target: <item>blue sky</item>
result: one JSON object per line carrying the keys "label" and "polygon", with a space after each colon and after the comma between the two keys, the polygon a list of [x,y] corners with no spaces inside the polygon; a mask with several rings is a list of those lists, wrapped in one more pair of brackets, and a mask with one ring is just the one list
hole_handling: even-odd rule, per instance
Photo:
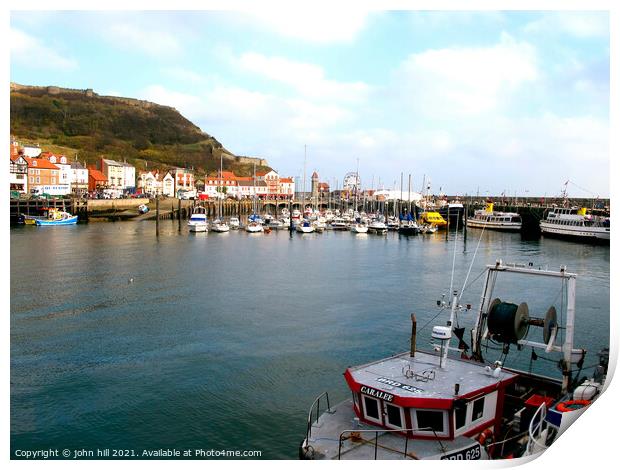
{"label": "blue sky", "polygon": [[573,196],[609,195],[609,20],[607,12],[440,12],[332,10],[327,14],[318,10],[270,11],[259,13],[219,12],[11,12],[11,80],[19,83],[95,89],[96,93],[135,97],[173,106],[235,154],[265,157],[283,175],[302,176],[305,143],[308,149],[307,172],[315,170],[332,185],[359,164],[364,187],[374,181],[392,187],[402,172],[413,175],[415,189],[421,188],[423,175],[431,179],[433,192],[456,194],[499,194],[558,195],[567,179],[577,184],[568,188]]}

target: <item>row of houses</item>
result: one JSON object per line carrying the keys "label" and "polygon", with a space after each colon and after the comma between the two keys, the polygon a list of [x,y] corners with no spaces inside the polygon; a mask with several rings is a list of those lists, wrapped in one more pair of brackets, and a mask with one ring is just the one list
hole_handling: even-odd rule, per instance
{"label": "row of houses", "polygon": [[197,181],[193,170],[184,168],[173,168],[136,172],[136,168],[130,164],[101,157],[95,165],[88,166],[76,160],[70,161],[66,156],[44,151],[38,146],[22,145],[12,140],[10,163],[10,186],[11,192],[26,194],[74,195],[79,197],[94,192],[113,192],[115,196],[137,193],[152,196],[164,195],[170,197],[179,196],[181,192],[189,192],[196,197],[198,191],[210,198],[216,198],[220,195],[239,199],[253,197],[282,199],[292,197],[295,193],[294,179],[290,177],[282,177],[274,170],[257,173],[255,177],[242,177],[226,170],[219,175],[208,175],[202,180]]}

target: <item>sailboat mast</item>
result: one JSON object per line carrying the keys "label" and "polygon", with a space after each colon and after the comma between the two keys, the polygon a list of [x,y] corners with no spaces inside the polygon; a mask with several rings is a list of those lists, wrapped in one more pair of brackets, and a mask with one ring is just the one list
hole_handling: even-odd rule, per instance
{"label": "sailboat mast", "polygon": [[303,179],[302,200],[302,216],[305,211],[305,199],[306,193],[305,195],[306,189],[306,155],[307,147],[305,143],[304,145],[304,156],[303,175]]}

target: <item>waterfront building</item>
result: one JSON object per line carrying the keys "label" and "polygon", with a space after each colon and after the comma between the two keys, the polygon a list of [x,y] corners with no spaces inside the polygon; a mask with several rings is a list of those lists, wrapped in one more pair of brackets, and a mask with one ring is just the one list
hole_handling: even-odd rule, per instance
{"label": "waterfront building", "polygon": [[109,159],[101,158],[99,164],[99,170],[106,176],[109,188],[131,193],[135,191],[136,182],[135,179],[135,167],[125,162],[119,162]]}
{"label": "waterfront building", "polygon": [[174,191],[175,181],[174,177],[169,170],[165,175],[163,176],[162,181],[162,194],[168,197],[175,197],[175,189]]}
{"label": "waterfront building", "polygon": [[204,192],[210,198],[217,198],[219,194],[225,194],[226,197],[237,197],[239,187],[237,182],[238,178],[233,172],[227,171],[223,171],[220,178],[218,175],[213,175],[205,177]]}
{"label": "waterfront building", "polygon": [[28,186],[31,192],[46,193],[56,195],[66,195],[70,193],[69,183],[60,183],[61,173],[60,168],[55,164],[44,158],[34,158],[24,157],[28,165]]}
{"label": "waterfront building", "polygon": [[88,168],[88,188],[89,192],[100,191],[108,188],[108,181],[107,176],[100,171],[95,168],[90,167],[92,168]]}
{"label": "waterfront building", "polygon": [[56,155],[50,152],[42,152],[40,157],[45,159],[56,165],[59,169],[58,178],[58,184],[65,185],[70,189],[67,194],[71,193],[70,180],[71,167],[65,155]]}
{"label": "waterfront building", "polygon": [[293,197],[295,192],[295,183],[293,177],[284,177],[280,178],[279,185],[279,192],[281,196],[289,197]]}
{"label": "waterfront building", "polygon": [[175,167],[170,170],[170,173],[174,179],[174,194],[178,195],[179,191],[195,191],[195,186],[194,171],[190,169]]}
{"label": "waterfront building", "polygon": [[79,162],[77,160],[70,163],[70,187],[71,193],[77,196],[81,196],[88,192],[89,176],[89,170]]}
{"label": "waterfront building", "polygon": [[161,179],[158,171],[147,171],[145,172],[139,172],[137,180],[137,192],[141,194],[146,194],[156,196],[163,194],[163,182]]}
{"label": "waterfront building", "polygon": [[10,160],[10,172],[9,177],[10,187],[10,191],[16,191],[23,194],[28,194],[28,164],[26,160],[23,156],[18,154],[14,155],[13,151]]}
{"label": "waterfront building", "polygon": [[24,145],[21,150],[21,152],[25,157],[32,158],[37,158],[41,155],[42,151],[40,147],[37,145]]}

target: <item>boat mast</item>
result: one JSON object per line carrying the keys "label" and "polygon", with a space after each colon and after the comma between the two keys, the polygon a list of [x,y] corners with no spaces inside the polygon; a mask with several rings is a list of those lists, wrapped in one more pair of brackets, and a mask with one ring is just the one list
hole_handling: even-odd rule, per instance
{"label": "boat mast", "polygon": [[305,213],[305,206],[306,186],[306,144],[304,144],[304,155],[303,176],[303,180],[302,201],[302,217]]}
{"label": "boat mast", "polygon": [[354,219],[355,217],[355,212],[357,211],[358,199],[358,192],[359,172],[359,158],[358,156],[357,161],[356,177],[355,184],[355,195],[354,202],[355,200],[354,213]]}
{"label": "boat mast", "polygon": [[410,215],[411,213],[411,174],[409,174],[408,187],[408,209]]}

